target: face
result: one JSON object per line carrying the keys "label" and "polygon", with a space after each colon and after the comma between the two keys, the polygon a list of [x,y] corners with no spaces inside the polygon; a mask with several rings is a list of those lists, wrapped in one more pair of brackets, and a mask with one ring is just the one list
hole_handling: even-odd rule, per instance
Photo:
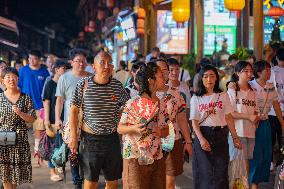
{"label": "face", "polygon": [[169,69],[169,80],[174,81],[175,81],[179,80],[180,68],[178,65],[172,65],[174,66],[170,66]]}
{"label": "face", "polygon": [[157,58],[159,57],[160,53],[161,52],[154,51],[150,54],[152,54],[152,57]]}
{"label": "face", "polygon": [[202,78],[203,85],[204,85],[207,90],[210,89],[214,89],[215,84],[217,79],[217,77],[214,71],[210,70],[209,70],[205,72]]}
{"label": "face", "polygon": [[66,67],[64,66],[62,67],[56,68],[55,71],[58,76],[60,76],[64,74],[66,70]]}
{"label": "face", "polygon": [[71,60],[72,69],[76,71],[81,72],[85,71],[85,69],[87,65],[86,61],[86,57],[84,55],[78,54],[80,55],[76,55],[72,61]]}
{"label": "face", "polygon": [[251,67],[252,66],[247,65],[244,69],[240,70],[242,71],[238,73],[237,74],[241,80],[243,80],[247,82],[251,80],[253,75],[253,71]]}
{"label": "face", "polygon": [[46,65],[50,71],[51,69],[52,71],[52,67],[54,63],[54,58],[53,58],[49,56],[46,60]]}
{"label": "face", "polygon": [[6,88],[17,88],[18,82],[18,76],[12,73],[9,73],[5,75],[3,79],[3,84],[4,84]]}
{"label": "face", "polygon": [[29,55],[29,64],[32,66],[36,66],[40,65],[40,58],[34,55]]}
{"label": "face", "polygon": [[246,61],[250,63],[252,66],[254,63],[254,59],[252,58],[248,58]]}
{"label": "face", "polygon": [[235,66],[238,62],[238,60],[232,60],[231,63],[231,65]]}
{"label": "face", "polygon": [[169,79],[169,71],[167,65],[167,63],[162,61],[158,61],[157,64],[161,71],[165,81],[167,82]]}
{"label": "face", "polygon": [[269,80],[271,75],[271,68],[267,67],[263,70],[263,71],[259,73],[259,78],[265,81]]}
{"label": "face", "polygon": [[5,63],[1,63],[0,66],[0,74],[2,73],[2,69],[3,70],[7,67]]}
{"label": "face", "polygon": [[111,77],[113,69],[112,58],[108,55],[101,54],[97,59],[95,58],[94,62],[93,67],[96,73],[99,77],[107,78]]}
{"label": "face", "polygon": [[160,68],[159,69],[158,67],[157,72],[155,75],[155,79],[149,79],[150,90],[153,92],[154,91],[161,91],[165,88],[165,84],[166,84],[165,80],[163,76],[163,74]]}

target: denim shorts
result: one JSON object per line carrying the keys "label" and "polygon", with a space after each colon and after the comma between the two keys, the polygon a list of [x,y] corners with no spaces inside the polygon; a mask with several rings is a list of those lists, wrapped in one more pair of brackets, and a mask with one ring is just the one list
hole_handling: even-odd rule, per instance
{"label": "denim shorts", "polygon": [[102,170],[106,181],[114,181],[120,179],[122,176],[122,157],[119,137],[117,133],[113,133],[109,135],[93,135],[89,133],[82,131],[81,136],[81,140],[79,150],[79,162],[81,171],[85,179],[92,182],[98,182],[99,178],[100,171]]}

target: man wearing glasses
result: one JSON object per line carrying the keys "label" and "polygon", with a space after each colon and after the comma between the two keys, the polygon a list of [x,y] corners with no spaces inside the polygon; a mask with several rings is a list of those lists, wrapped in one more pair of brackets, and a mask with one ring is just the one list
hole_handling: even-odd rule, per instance
{"label": "man wearing glasses", "polygon": [[118,189],[118,184],[117,180],[121,178],[122,172],[122,159],[120,141],[117,132],[117,125],[120,118],[120,111],[121,109],[129,98],[129,94],[125,90],[119,81],[111,77],[113,69],[112,60],[111,56],[105,52],[101,52],[94,58],[93,67],[96,73],[95,75],[81,80],[78,82],[71,101],[70,116],[70,126],[71,130],[69,147],[72,153],[77,153],[78,149],[77,131],[77,127],[79,110],[82,104],[83,118],[83,124],[80,137],[81,137],[79,152],[79,164],[84,173],[84,189],[93,189],[98,188],[98,183],[100,171],[103,170],[104,175],[106,182],[106,188],[111,189]]}
{"label": "man wearing glasses", "polygon": [[[55,116],[55,124],[57,128],[62,128],[62,125],[67,123],[70,107],[70,102],[72,98],[72,95],[76,87],[77,82],[81,79],[90,75],[89,73],[85,71],[86,65],[87,67],[86,58],[86,52],[81,49],[72,49],[69,53],[69,58],[71,63],[72,69],[61,76],[58,81],[55,97],[56,95],[57,99],[56,97]],[[71,171],[73,184],[75,189],[81,189],[82,187],[82,180],[79,174],[79,166],[71,166]],[[63,110],[63,104],[64,106],[64,120],[61,120],[61,114]]]}

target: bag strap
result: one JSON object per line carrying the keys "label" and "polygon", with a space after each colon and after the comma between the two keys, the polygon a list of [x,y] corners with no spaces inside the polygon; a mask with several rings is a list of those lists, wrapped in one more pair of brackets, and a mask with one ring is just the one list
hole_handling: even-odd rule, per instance
{"label": "bag strap", "polygon": [[264,105],[261,112],[259,113],[263,113],[263,112],[265,109],[267,103],[268,97],[270,90],[267,91],[269,92],[267,92],[265,100]]}
{"label": "bag strap", "polygon": [[83,95],[82,95],[80,108],[82,108],[83,104],[83,102],[85,95],[88,85],[88,78],[84,80],[83,89]]}
{"label": "bag strap", "polygon": [[[207,113],[207,116],[202,119],[199,123],[199,125],[205,121],[212,113],[213,111],[210,111],[208,115]],[[218,97],[215,103],[216,104],[218,102],[221,95],[220,92],[218,96]],[[212,110],[216,107],[214,105],[213,108],[210,110]]]}

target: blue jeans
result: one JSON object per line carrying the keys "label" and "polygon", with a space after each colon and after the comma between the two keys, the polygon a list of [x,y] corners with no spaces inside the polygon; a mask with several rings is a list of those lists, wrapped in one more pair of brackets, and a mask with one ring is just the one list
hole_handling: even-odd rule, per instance
{"label": "blue jeans", "polygon": [[80,172],[79,165],[77,166],[72,166],[70,161],[71,174],[73,183],[73,185],[82,185],[83,181],[83,180],[80,175]]}

